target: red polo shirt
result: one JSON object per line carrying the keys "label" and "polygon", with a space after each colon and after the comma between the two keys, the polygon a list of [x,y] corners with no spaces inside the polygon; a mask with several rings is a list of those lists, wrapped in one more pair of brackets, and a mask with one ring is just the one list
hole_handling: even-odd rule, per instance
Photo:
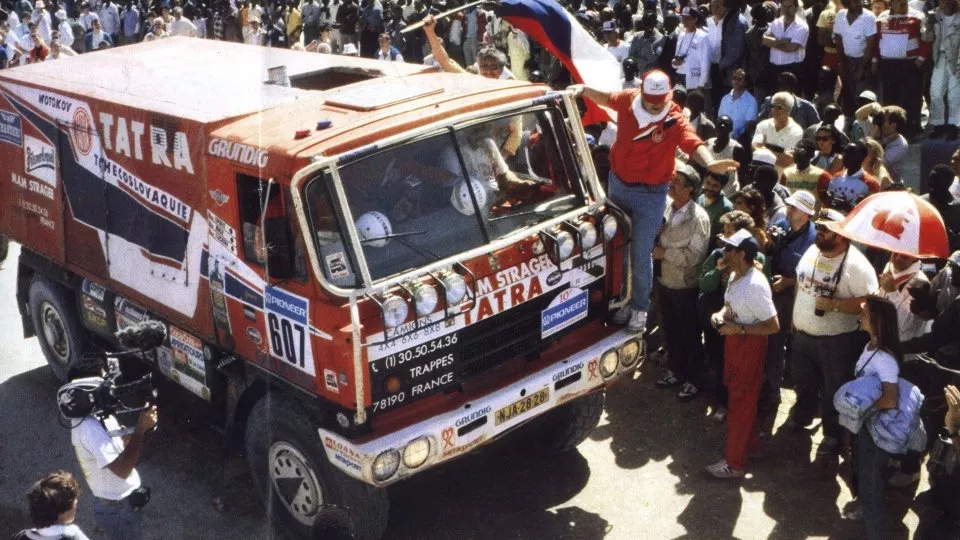
{"label": "red polo shirt", "polygon": [[681,108],[676,104],[671,102],[669,111],[662,121],[654,123],[655,129],[635,140],[640,134],[638,122],[632,108],[633,100],[641,94],[640,88],[611,93],[608,106],[618,113],[617,137],[610,153],[610,163],[612,171],[625,183],[636,183],[657,185],[669,182],[675,173],[675,157],[678,146],[685,154],[692,155],[695,149],[704,143],[684,116]]}

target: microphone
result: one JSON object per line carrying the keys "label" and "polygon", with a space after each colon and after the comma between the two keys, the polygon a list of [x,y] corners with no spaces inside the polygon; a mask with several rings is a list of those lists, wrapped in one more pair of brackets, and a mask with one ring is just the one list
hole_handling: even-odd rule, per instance
{"label": "microphone", "polygon": [[123,329],[115,333],[118,342],[123,349],[145,351],[154,349],[162,345],[165,341],[167,337],[167,333],[165,325],[161,322],[149,320],[133,325]]}

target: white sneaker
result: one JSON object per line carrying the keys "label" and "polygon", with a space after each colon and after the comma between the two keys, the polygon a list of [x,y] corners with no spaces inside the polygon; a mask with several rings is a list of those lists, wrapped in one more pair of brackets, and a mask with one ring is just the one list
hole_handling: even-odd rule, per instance
{"label": "white sneaker", "polygon": [[632,310],[629,305],[627,305],[620,308],[614,315],[612,319],[612,323],[619,325],[626,325],[630,319],[632,312]]}
{"label": "white sneaker", "polygon": [[744,471],[731,468],[724,459],[714,464],[707,467],[706,471],[717,478],[737,478],[742,477],[746,474]]}
{"label": "white sneaker", "polygon": [[645,332],[646,327],[647,315],[646,311],[632,310],[629,321],[627,324],[627,330],[629,333],[641,335]]}

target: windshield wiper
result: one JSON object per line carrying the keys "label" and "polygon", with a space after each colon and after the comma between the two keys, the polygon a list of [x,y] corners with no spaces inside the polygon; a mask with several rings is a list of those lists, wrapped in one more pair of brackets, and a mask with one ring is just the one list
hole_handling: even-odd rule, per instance
{"label": "windshield wiper", "polygon": [[527,215],[550,215],[555,213],[559,214],[573,209],[575,204],[565,204],[561,205],[557,203],[566,203],[575,197],[574,195],[568,195],[558,199],[548,201],[532,209],[515,213],[510,213],[499,216],[488,218],[488,221],[492,222],[508,218],[512,218],[521,217]]}
{"label": "windshield wiper", "polygon": [[360,240],[361,243],[367,243],[382,240],[410,236],[425,234],[427,231],[411,231],[407,232],[392,233],[392,234],[363,239]]}

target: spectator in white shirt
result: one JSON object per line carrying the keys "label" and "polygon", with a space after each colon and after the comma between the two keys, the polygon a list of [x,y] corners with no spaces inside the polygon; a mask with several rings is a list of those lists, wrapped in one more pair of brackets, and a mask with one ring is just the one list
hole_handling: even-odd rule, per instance
{"label": "spectator in white shirt", "polygon": [[685,76],[684,85],[688,91],[697,88],[710,88],[710,82],[709,78],[711,54],[709,42],[706,32],[697,26],[700,14],[693,6],[685,6],[681,12],[684,31],[677,39],[675,55],[671,63],[672,67],[681,75]]}
{"label": "spectator in white shirt", "polygon": [[53,29],[50,12],[46,8],[45,3],[41,0],[36,0],[35,9],[32,14],[32,20],[37,26],[38,33],[45,43],[49,43],[51,39],[51,34]]}
{"label": "spectator in white shirt", "polygon": [[183,10],[179,5],[173,8],[173,21],[170,23],[169,32],[171,36],[197,37],[197,28],[191,21],[183,16]]}
{"label": "spectator in white shirt", "polygon": [[166,24],[162,17],[155,17],[151,23],[151,30],[144,37],[145,42],[169,37],[170,35],[166,29]]}
{"label": "spectator in white shirt", "polygon": [[781,0],[780,7],[782,15],[772,22],[763,38],[763,45],[770,48],[770,64],[772,72],[776,76],[783,72],[800,73],[805,56],[805,49],[809,34],[809,29],[803,16],[797,17],[797,0]]}
{"label": "spectator in white shirt", "polygon": [[99,12],[103,31],[110,35],[113,42],[116,42],[121,27],[119,11],[116,5],[110,0],[104,0]]}
{"label": "spectator in white shirt", "polygon": [[862,3],[858,0],[843,0],[843,5],[849,8],[838,11],[833,30],[833,36],[840,60],[840,75],[842,87],[841,104],[845,116],[852,117],[856,109],[856,97],[870,87],[871,61],[876,48],[877,22],[873,13],[864,11]]}
{"label": "spectator in white shirt", "polygon": [[78,20],[84,31],[89,32],[92,28],[92,21],[99,18],[97,14],[92,12],[88,2],[85,1],[80,4],[80,15],[78,16]]}
{"label": "spectator in white shirt", "polygon": [[404,60],[402,55],[398,49],[392,46],[392,41],[390,35],[387,33],[381,33],[378,39],[379,47],[377,54],[377,60],[388,61],[403,62]]}
{"label": "spectator in white shirt", "polygon": [[803,137],[803,128],[790,117],[790,112],[794,105],[794,96],[787,92],[779,92],[771,98],[771,118],[761,121],[758,125],[752,143],[754,150],[762,147],[772,151],[776,156],[776,165],[778,172],[782,173],[784,168],[793,163],[792,151],[795,146]]}
{"label": "spectator in white shirt", "polygon": [[72,48],[75,38],[70,24],[67,20],[67,15],[65,10],[61,8],[54,14],[58,22],[59,42],[62,47]]}
{"label": "spectator in white shirt", "polygon": [[262,46],[265,44],[266,32],[261,26],[259,17],[256,17],[255,13],[252,10],[248,16],[248,26],[243,30],[244,36],[243,34],[244,43],[251,45],[258,45]]}
{"label": "spectator in white shirt", "polygon": [[617,27],[616,22],[611,20],[603,23],[602,29],[605,42],[604,47],[610,54],[616,58],[618,63],[622,63],[628,56],[630,44],[620,39],[619,30]]}

